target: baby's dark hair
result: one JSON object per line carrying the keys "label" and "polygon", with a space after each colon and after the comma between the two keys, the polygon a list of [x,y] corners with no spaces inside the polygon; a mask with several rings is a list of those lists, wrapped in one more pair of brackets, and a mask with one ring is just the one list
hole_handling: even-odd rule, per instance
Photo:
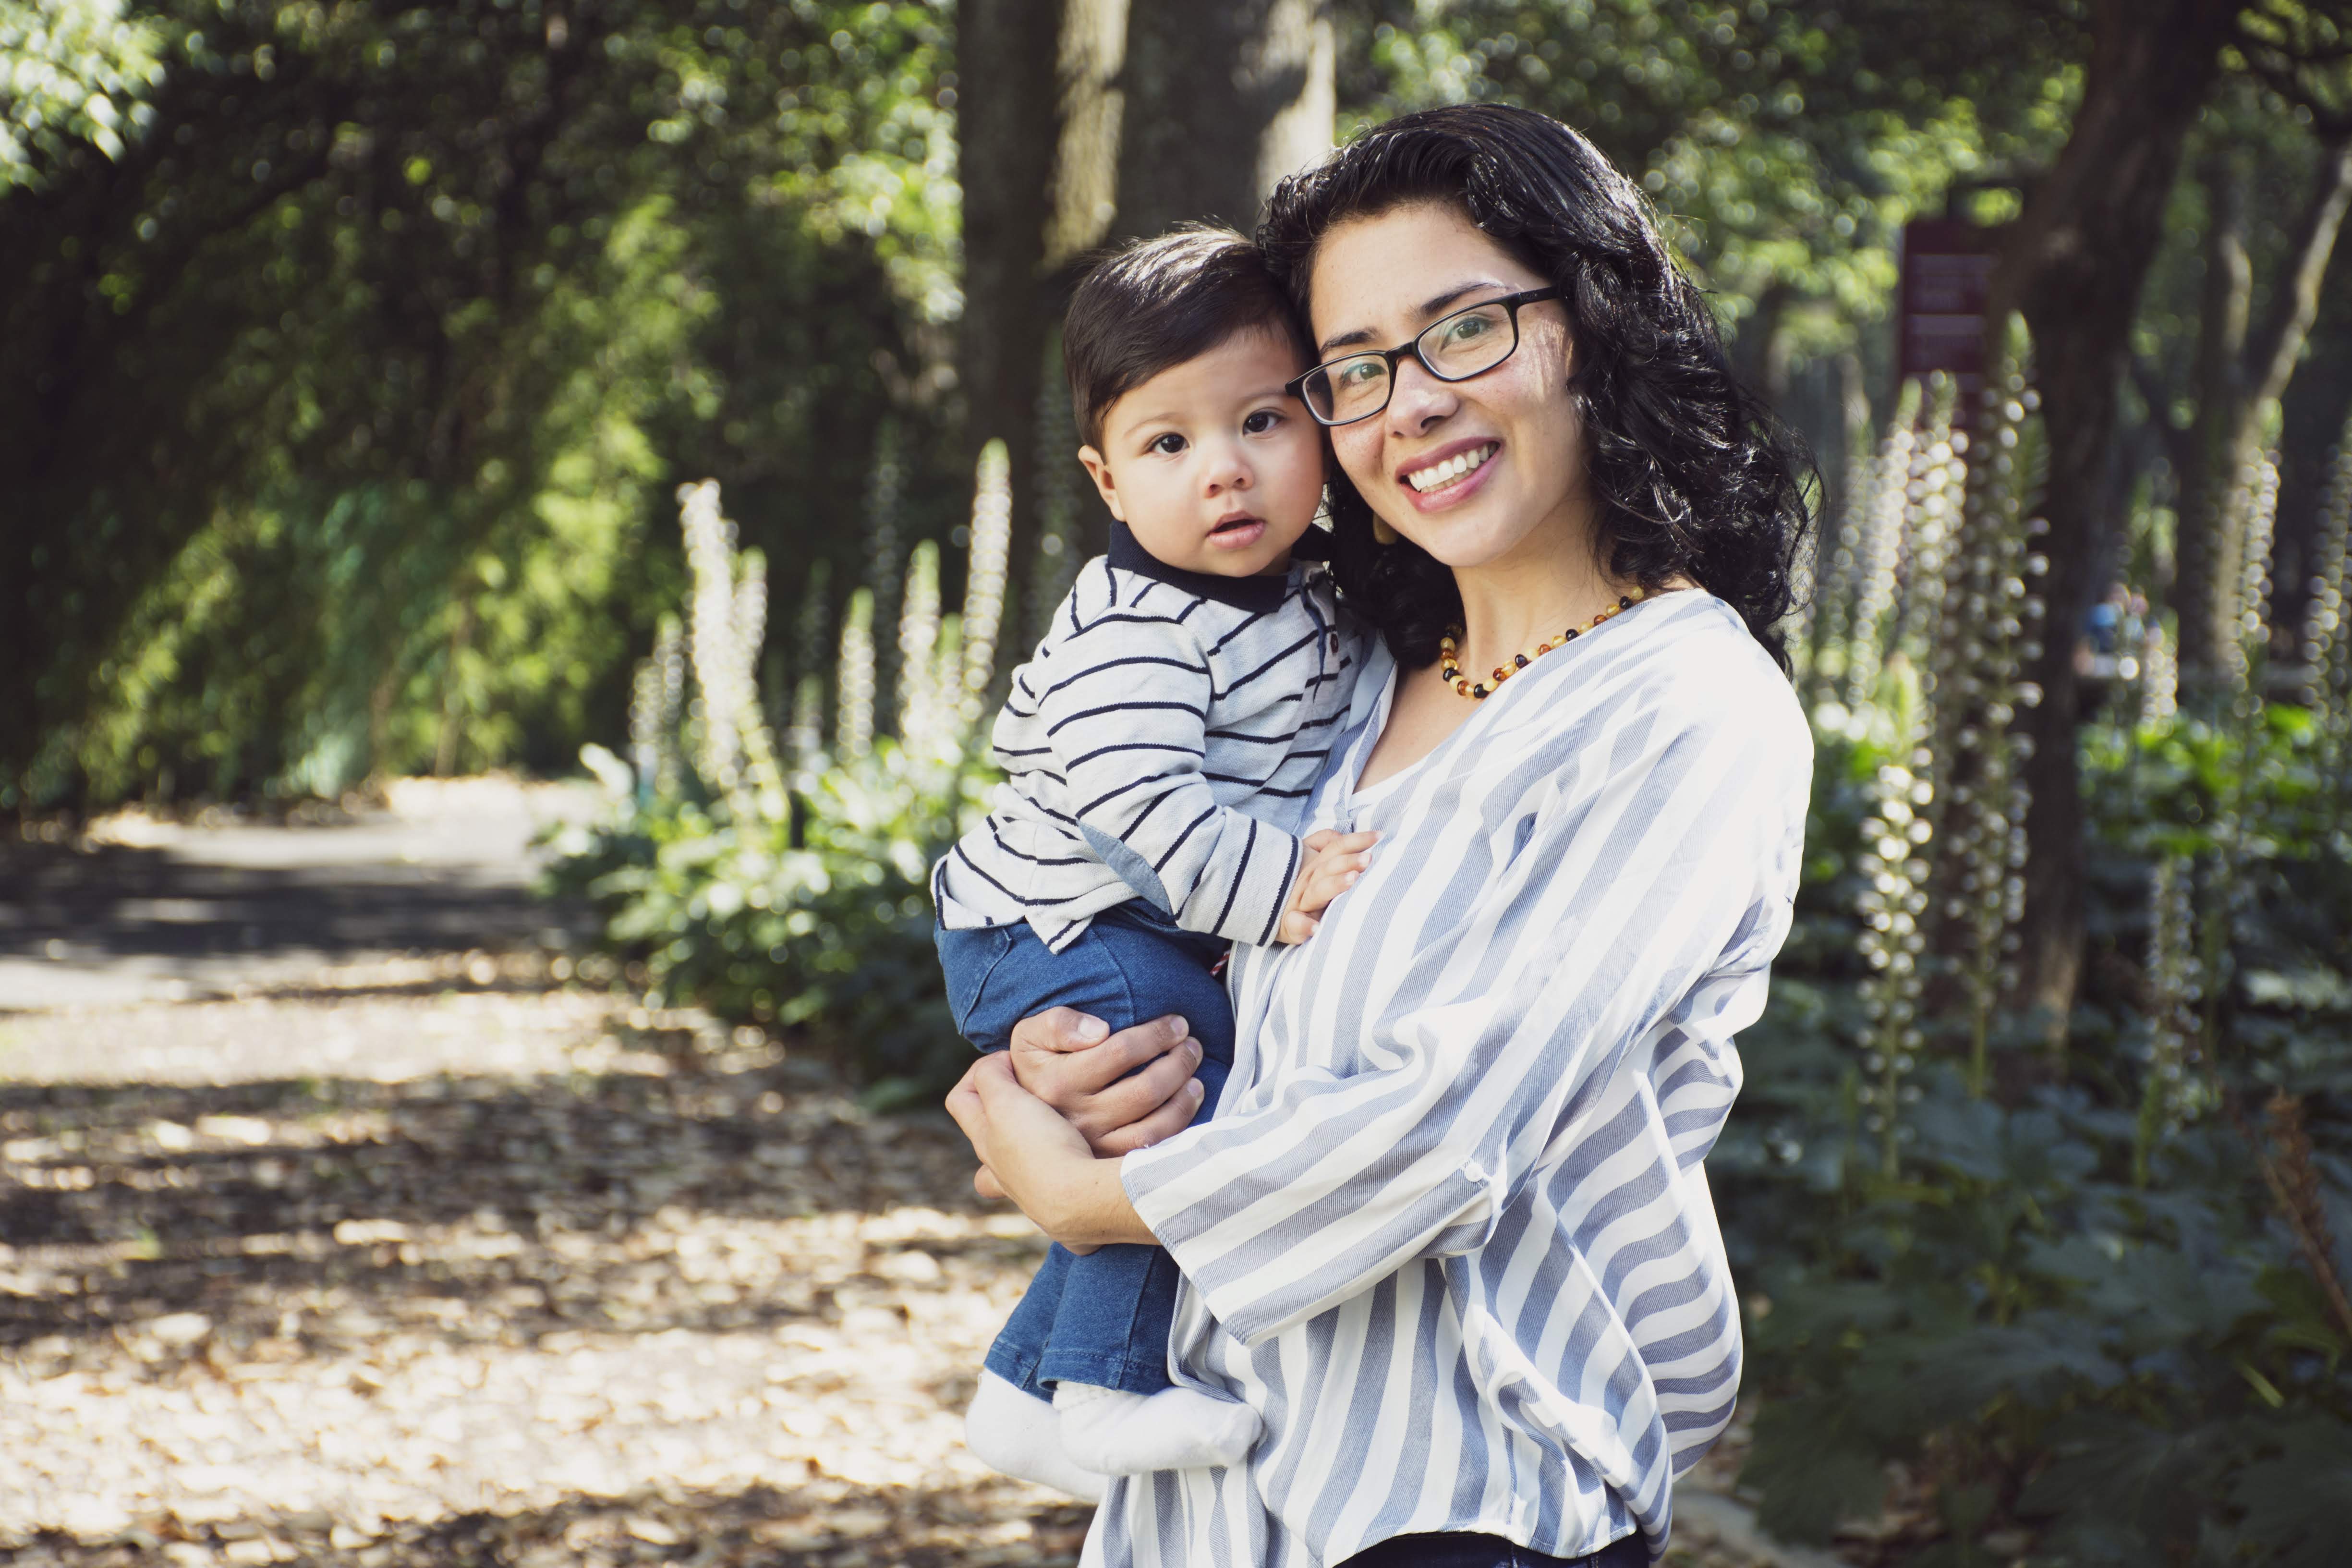
{"label": "baby's dark hair", "polygon": [[1076,424],[1085,444],[1100,447],[1103,419],[1117,399],[1164,371],[1208,353],[1244,330],[1264,330],[1297,343],[1304,360],[1306,345],[1289,301],[1252,241],[1230,228],[1187,224],[1153,238],[1135,241],[1106,254],[1087,269],[1074,291],[1065,321],[1063,353]]}

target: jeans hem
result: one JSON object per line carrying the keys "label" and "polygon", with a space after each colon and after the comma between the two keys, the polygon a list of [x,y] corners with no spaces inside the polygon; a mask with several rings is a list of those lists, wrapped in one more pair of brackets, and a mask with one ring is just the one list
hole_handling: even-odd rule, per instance
{"label": "jeans hem", "polygon": [[1059,1349],[1049,1345],[1037,1365],[1036,1378],[1039,1384],[1070,1382],[1142,1395],[1158,1394],[1174,1386],[1166,1371],[1165,1356],[1148,1363],[1127,1357]]}
{"label": "jeans hem", "polygon": [[983,1360],[984,1369],[1035,1398],[1050,1403],[1051,1393],[1044,1389],[1035,1375],[1038,1366],[1038,1357],[1021,1354],[1000,1336],[991,1346]]}

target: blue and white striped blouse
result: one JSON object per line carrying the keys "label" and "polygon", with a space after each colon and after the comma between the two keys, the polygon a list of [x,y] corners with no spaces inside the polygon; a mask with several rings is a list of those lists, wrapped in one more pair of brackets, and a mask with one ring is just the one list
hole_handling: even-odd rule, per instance
{"label": "blue and white striped blouse", "polygon": [[1741,1081],[1733,1035],[1759,1016],[1797,887],[1811,771],[1811,733],[1787,681],[1722,601],[1688,590],[1645,601],[1514,678],[1425,759],[1359,795],[1353,785],[1385,720],[1394,665],[1373,651],[1334,758],[1310,803],[1310,826],[1381,830],[1370,868],[1305,945],[1236,949],[1237,1061],[1214,1118],[1124,1160],[1125,1190],[1183,1271],[1171,1362],[1177,1379],[1247,1401],[1265,1417],[1266,1435],[1244,1466],[1115,1479],[1087,1542],[1085,1563],[1156,1568],[1332,1564],[1394,1534],[1485,1531],[1556,1556],[1585,1554],[1639,1529],[1663,1552],[1675,1479],[1713,1443],[1732,1413],[1741,1357],[1737,1306],[1702,1168]]}

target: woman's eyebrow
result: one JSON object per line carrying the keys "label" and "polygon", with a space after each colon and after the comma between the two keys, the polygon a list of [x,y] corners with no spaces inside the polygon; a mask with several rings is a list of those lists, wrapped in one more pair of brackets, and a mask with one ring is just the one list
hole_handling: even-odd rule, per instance
{"label": "woman's eyebrow", "polygon": [[[1485,289],[1504,289],[1508,285],[1491,279],[1479,279],[1465,282],[1431,298],[1423,304],[1418,313],[1423,322],[1433,319],[1465,296]],[[1374,341],[1370,329],[1360,329],[1328,338],[1318,346],[1318,353],[1327,354],[1332,350],[1359,346]]]}

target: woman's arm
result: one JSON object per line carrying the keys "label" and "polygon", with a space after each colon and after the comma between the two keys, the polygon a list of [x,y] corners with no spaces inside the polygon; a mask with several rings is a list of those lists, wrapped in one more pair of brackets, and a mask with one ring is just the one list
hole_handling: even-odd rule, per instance
{"label": "woman's arm", "polygon": [[982,1056],[949,1096],[946,1105],[981,1157],[984,1173],[1052,1238],[1080,1251],[1112,1243],[1152,1243],[1155,1238],[1135,1212],[1119,1183],[1119,1160],[1095,1158],[1083,1136],[1054,1109],[1022,1088],[1003,1054]]}

